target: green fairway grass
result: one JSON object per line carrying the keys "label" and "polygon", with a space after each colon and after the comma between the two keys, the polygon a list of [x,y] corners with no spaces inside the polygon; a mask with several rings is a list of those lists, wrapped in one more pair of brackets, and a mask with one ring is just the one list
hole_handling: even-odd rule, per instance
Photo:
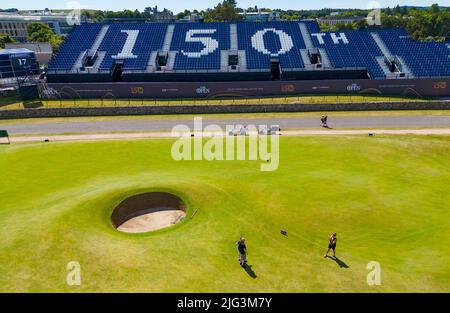
{"label": "green fairway grass", "polygon": [[[260,172],[260,161],[173,161],[170,154],[173,139],[56,143],[0,144],[0,292],[89,292],[93,291],[136,292],[450,292],[450,191],[450,136],[328,136],[323,137],[281,137],[280,142],[280,166],[276,172]],[[157,232],[137,235],[120,233],[111,226],[110,215],[115,205],[128,196],[152,190],[171,191],[181,196],[188,204],[187,218],[180,224]],[[246,236],[254,278],[239,266],[236,243],[240,236]],[[381,264],[381,286],[369,286],[366,281],[367,265],[372,260]],[[66,285],[67,263],[77,261],[81,266],[81,286]],[[324,257],[329,235],[334,232],[338,234],[337,254],[339,262]],[[280,235],[282,229],[288,231],[288,236]]]}

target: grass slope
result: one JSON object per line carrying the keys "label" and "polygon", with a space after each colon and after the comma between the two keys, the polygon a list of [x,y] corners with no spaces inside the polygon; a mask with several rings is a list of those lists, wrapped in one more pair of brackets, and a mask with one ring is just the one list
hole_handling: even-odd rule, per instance
{"label": "grass slope", "polygon": [[[344,137],[286,137],[281,139],[280,170],[271,173],[259,171],[259,162],[240,161],[230,162],[174,162],[170,156],[171,139],[152,140],[0,145],[0,292],[85,292],[89,291],[148,292],[345,292],[449,292],[450,271],[448,238],[450,234],[450,157],[450,137],[381,136],[373,137],[348,136]],[[174,190],[188,201],[191,210],[200,209],[194,218],[172,228],[154,233],[136,235],[122,234],[110,227],[109,216],[114,206],[127,195],[153,189]],[[241,234],[248,238],[249,260],[258,278],[253,278],[238,266],[236,242]],[[338,256],[349,268],[343,267],[332,260],[323,258],[329,233],[338,232]],[[382,286],[370,287],[366,284],[367,263],[373,260],[380,262],[382,269]],[[74,260],[81,264],[82,285],[70,287],[66,285],[67,263]],[[281,228],[289,231],[289,237],[280,236]]]}
{"label": "grass slope", "polygon": [[357,94],[353,95],[300,95],[296,96],[292,95],[283,96],[242,98],[200,99],[119,99],[112,98],[94,99],[43,100],[24,102],[14,98],[8,98],[0,99],[0,110],[4,109],[8,110],[32,108],[62,108],[85,107],[113,107],[136,106],[155,106],[178,105],[229,105],[252,104],[312,104],[335,103],[356,103],[379,102],[397,102],[434,101],[434,98],[420,98],[413,96],[392,96],[364,94]]}

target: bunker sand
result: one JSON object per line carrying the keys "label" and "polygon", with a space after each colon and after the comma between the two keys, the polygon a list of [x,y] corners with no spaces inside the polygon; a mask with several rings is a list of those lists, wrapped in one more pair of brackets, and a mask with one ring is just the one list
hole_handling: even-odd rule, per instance
{"label": "bunker sand", "polygon": [[135,217],[128,220],[118,227],[117,229],[122,232],[129,233],[140,233],[153,231],[168,227],[178,223],[185,217],[186,213],[180,210],[161,210],[163,211],[154,212],[141,215]]}

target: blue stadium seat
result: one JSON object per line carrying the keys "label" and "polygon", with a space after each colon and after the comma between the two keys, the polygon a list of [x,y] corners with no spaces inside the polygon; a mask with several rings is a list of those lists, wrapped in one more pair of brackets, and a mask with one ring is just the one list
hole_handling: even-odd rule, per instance
{"label": "blue stadium seat", "polygon": [[300,49],[306,49],[305,44],[300,32],[298,22],[271,22],[257,23],[243,22],[237,24],[238,34],[238,44],[239,50],[246,50],[247,68],[252,69],[270,69],[270,59],[274,57],[279,59],[282,68],[304,68],[304,64],[301,58]]}
{"label": "blue stadium seat", "polygon": [[[314,46],[320,48],[325,48],[331,63],[334,68],[341,68],[362,67],[367,68],[370,74],[374,78],[382,78],[385,76],[381,67],[376,60],[377,57],[383,56],[383,54],[371,36],[369,32],[359,31],[348,31],[344,32],[322,32],[323,36],[312,36]],[[348,41],[339,40],[336,44],[333,39],[333,35],[338,38],[342,38],[341,33],[343,33]],[[324,41],[320,42],[320,37]],[[317,32],[312,32],[313,34]]]}
{"label": "blue stadium seat", "polygon": [[[220,59],[221,55],[220,51],[229,49],[230,45],[230,23],[184,23],[182,24],[176,24],[170,49],[177,52],[173,70],[220,70]],[[200,42],[198,38],[212,38],[210,39],[203,39],[204,43]]]}
{"label": "blue stadium seat", "polygon": [[[150,23],[111,23],[109,28],[98,50],[107,52],[105,57],[99,68],[101,70],[111,70],[114,64],[114,60],[113,56],[118,55],[122,50],[126,42],[128,35],[125,31],[140,31],[132,51],[136,58],[128,58],[124,60],[123,70],[145,70],[147,66],[151,52],[161,49],[168,24]],[[76,62],[81,52],[90,49],[94,43],[101,29],[104,24],[93,24],[88,23],[75,27],[72,31],[61,47],[57,57],[53,59],[49,66],[49,70],[64,71],[70,71]]]}
{"label": "blue stadium seat", "polygon": [[92,46],[100,30],[101,30],[102,24],[95,24],[87,23],[79,26],[74,27],[69,35],[66,39],[62,44],[59,50],[57,57],[52,59],[49,65],[49,70],[60,71],[70,71],[76,62],[79,56],[82,51],[87,50]]}
{"label": "blue stadium seat", "polygon": [[450,76],[450,50],[445,43],[429,42],[417,42],[408,37],[406,31],[402,30],[383,30],[377,32],[383,40],[392,54],[400,56],[415,75],[417,77],[433,77]]}
{"label": "blue stadium seat", "polygon": [[106,51],[106,55],[99,69],[102,70],[111,70],[115,61],[114,56],[119,55],[124,47],[124,46],[129,35],[124,31],[139,31],[132,53],[136,58],[128,58],[124,59],[123,70],[145,70],[147,66],[152,51],[157,51],[161,49],[163,44],[168,24],[164,23],[112,23],[101,44],[98,51]]}
{"label": "blue stadium seat", "polygon": [[320,32],[320,27],[318,23],[314,20],[302,20],[301,22],[305,24],[306,24],[307,28],[310,33],[315,33]]}
{"label": "blue stadium seat", "polygon": [[[311,35],[313,47],[325,49],[332,68],[366,68],[373,78],[385,78],[385,69],[376,59],[384,56],[372,33],[376,33],[393,56],[398,56],[416,77],[450,77],[450,43],[424,42],[417,42],[408,37],[405,30],[351,31],[343,32],[343,38],[340,32],[320,32],[319,25],[314,21],[302,21]],[[261,23],[241,22],[237,23],[237,49],[245,52],[248,70],[269,70],[271,58],[279,59],[282,69],[301,69],[305,67],[300,51],[310,42],[304,39],[298,22],[267,22]],[[174,30],[169,50],[176,53],[173,61],[173,71],[201,71],[221,69],[221,51],[230,50],[230,23],[174,23]],[[151,54],[163,48],[166,35],[168,31],[168,23],[111,23],[98,49],[106,54],[98,69],[104,71],[112,71],[115,60],[123,60],[123,70],[146,70]],[[50,63],[48,71],[71,71],[83,51],[90,50],[105,24],[86,23],[74,28],[61,46],[59,53]]]}

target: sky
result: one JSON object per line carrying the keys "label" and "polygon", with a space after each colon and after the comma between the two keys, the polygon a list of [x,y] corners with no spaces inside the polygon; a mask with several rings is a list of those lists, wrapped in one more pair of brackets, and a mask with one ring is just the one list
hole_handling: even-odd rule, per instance
{"label": "sky", "polygon": [[[303,0],[237,0],[239,7],[244,8],[253,7],[257,5],[260,7],[287,9],[309,9],[332,8],[356,8],[393,7],[398,4],[403,5],[428,6],[434,3],[437,3],[442,6],[450,6],[450,0],[434,0],[430,1],[422,0],[325,0],[318,1]],[[104,0],[77,0],[76,2],[80,3],[82,8],[85,8],[117,11],[127,9],[137,9],[141,11],[146,7],[158,5],[159,8],[167,8],[177,13],[186,9],[204,9],[215,6],[220,0],[174,0],[170,1],[164,0],[128,0],[124,1]],[[58,9],[73,8],[70,4],[74,0],[41,0],[37,1],[25,0],[0,0],[0,8],[17,8],[21,10],[32,9],[32,10],[48,8],[53,9]]]}

